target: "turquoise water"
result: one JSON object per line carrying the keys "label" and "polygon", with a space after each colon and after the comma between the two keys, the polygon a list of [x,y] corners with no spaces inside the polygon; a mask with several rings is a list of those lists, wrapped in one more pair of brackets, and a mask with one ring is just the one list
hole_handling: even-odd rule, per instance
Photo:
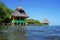
{"label": "turquoise water", "polygon": [[[5,40],[60,40],[60,26],[24,26],[22,29],[21,27],[17,27],[16,25],[15,27],[9,27],[8,30],[3,31],[3,34],[0,33],[1,34],[0,36],[1,37],[2,34],[5,39]],[[4,34],[4,35],[3,34]],[[5,36],[5,37],[4,36]]]}

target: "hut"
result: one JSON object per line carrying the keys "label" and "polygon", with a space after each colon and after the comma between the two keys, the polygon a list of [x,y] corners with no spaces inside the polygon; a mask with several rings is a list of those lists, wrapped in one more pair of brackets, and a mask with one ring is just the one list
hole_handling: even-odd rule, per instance
{"label": "hut", "polygon": [[42,24],[49,25],[49,23],[47,19],[45,17],[42,22]]}
{"label": "hut", "polygon": [[26,21],[24,19],[28,18],[29,17],[26,13],[24,9],[21,7],[17,7],[19,8],[16,8],[14,12],[11,14],[12,24],[13,25],[26,25]]}

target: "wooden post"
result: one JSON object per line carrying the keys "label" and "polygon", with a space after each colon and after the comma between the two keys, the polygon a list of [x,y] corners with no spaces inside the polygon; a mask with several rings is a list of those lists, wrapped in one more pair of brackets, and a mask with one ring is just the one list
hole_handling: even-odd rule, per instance
{"label": "wooden post", "polygon": [[21,26],[21,22],[19,25]]}

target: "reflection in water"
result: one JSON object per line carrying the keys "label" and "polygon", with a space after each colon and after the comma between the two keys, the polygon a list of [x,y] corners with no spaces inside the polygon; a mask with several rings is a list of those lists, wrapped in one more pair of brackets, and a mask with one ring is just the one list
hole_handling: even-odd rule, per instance
{"label": "reflection in water", "polygon": [[24,35],[25,37],[24,27],[22,26],[18,27],[18,26],[13,27],[15,28],[9,28],[9,38],[7,39],[12,40],[25,40]]}
{"label": "reflection in water", "polygon": [[[16,27],[9,26],[9,28],[8,29],[4,29],[4,28],[0,31],[3,33],[0,33],[0,40],[26,40],[25,35],[26,34],[24,30],[24,27],[20,26],[21,27],[15,26]],[[6,27],[7,27],[7,26],[6,25]]]}
{"label": "reflection in water", "polygon": [[6,39],[7,35],[5,33],[1,32],[0,33],[0,40],[8,40]]}

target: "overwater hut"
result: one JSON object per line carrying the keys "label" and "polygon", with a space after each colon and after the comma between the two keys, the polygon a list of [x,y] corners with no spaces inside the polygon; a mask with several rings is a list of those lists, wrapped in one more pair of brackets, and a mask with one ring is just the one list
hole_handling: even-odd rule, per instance
{"label": "overwater hut", "polygon": [[29,17],[26,13],[24,9],[21,7],[17,7],[19,8],[16,8],[14,12],[11,14],[12,24],[15,25],[26,25],[26,21],[24,19],[28,18]]}
{"label": "overwater hut", "polygon": [[45,19],[47,18],[43,19],[42,24],[49,25],[49,23],[47,19]]}

